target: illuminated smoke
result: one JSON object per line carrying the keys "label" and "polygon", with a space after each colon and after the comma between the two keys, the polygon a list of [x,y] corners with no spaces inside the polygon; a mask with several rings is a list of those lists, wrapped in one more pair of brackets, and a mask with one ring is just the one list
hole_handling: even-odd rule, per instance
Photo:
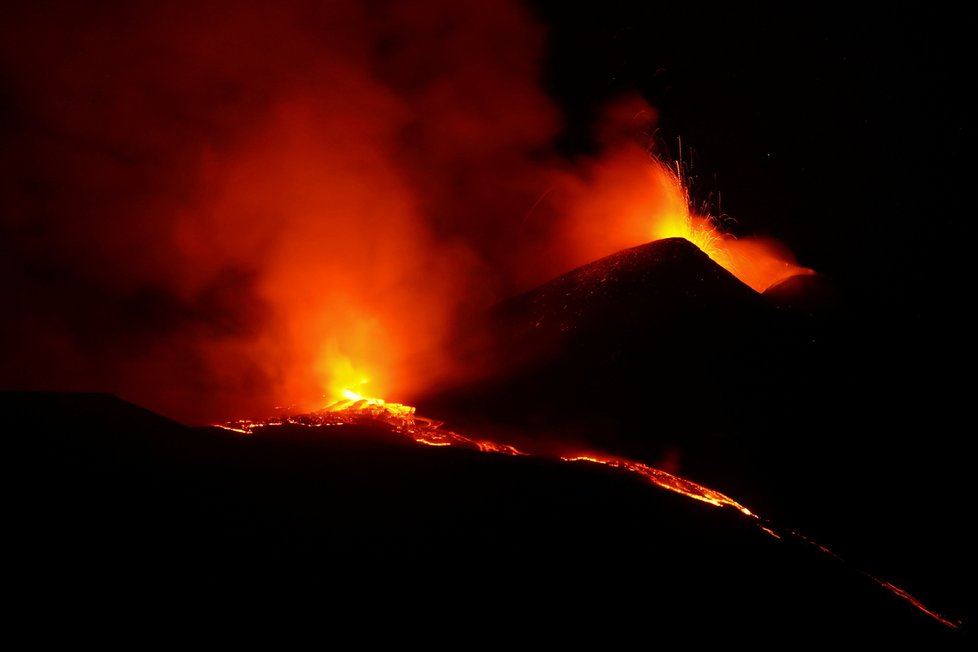
{"label": "illuminated smoke", "polygon": [[267,412],[275,404],[311,408],[346,391],[404,401],[454,370],[439,346],[459,316],[602,255],[658,237],[660,222],[676,219],[677,198],[671,177],[636,144],[633,134],[653,123],[655,112],[634,99],[614,105],[599,128],[604,154],[569,162],[554,149],[562,115],[538,84],[547,33],[524,6],[508,1],[460,3],[445,1],[341,2],[32,3],[9,14],[0,28],[4,154],[1,277],[6,302],[0,384],[15,388],[107,390],[185,421],[202,422]]}

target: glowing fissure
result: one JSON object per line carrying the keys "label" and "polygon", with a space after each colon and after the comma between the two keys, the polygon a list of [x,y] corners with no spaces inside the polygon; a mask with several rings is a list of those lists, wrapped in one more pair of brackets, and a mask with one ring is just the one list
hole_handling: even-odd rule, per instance
{"label": "glowing fissure", "polygon": [[259,422],[247,420],[240,420],[218,426],[225,429],[243,434],[251,434],[257,429],[270,426],[293,425],[308,427],[322,427],[359,424],[366,425],[381,423],[420,444],[439,447],[450,446],[509,455],[528,455],[512,446],[494,442],[473,439],[442,428],[443,423],[417,415],[415,407],[385,401],[377,398],[360,398],[355,400],[347,399],[339,400],[318,411],[299,415],[290,415]]}
{"label": "glowing fissure", "polygon": [[891,583],[867,574],[872,580],[883,587],[911,604],[918,609],[950,628],[958,630],[959,624],[948,619],[940,614],[929,609],[913,596],[903,589]]}
{"label": "glowing fissure", "polygon": [[590,455],[561,456],[561,460],[569,462],[585,462],[605,465],[616,468],[620,468],[644,477],[657,486],[718,507],[725,506],[733,507],[747,516],[755,517],[751,511],[725,495],[669,473],[642,463],[629,460],[622,458],[589,454]]}
{"label": "glowing fissure", "polygon": [[[864,571],[859,571],[866,577],[875,583],[908,603],[915,608],[949,628],[954,629],[959,629],[961,621],[956,622],[941,614],[928,608],[919,600],[905,590],[889,582]],[[822,553],[830,556],[843,563],[846,560],[828,548],[793,530],[785,530],[783,534],[812,546]],[[765,527],[761,528],[777,538],[781,538],[777,533]]]}
{"label": "glowing fissure", "polygon": [[[322,410],[305,414],[284,416],[263,421],[239,420],[217,426],[241,434],[251,434],[263,428],[290,425],[313,427],[383,424],[419,444],[436,447],[456,447],[483,452],[517,456],[531,455],[510,445],[486,440],[477,440],[443,428],[443,422],[418,415],[414,407],[377,398],[365,398],[349,389],[351,397],[333,402]],[[655,486],[716,507],[730,507],[736,510],[769,536],[779,540],[789,538],[803,542],[842,563],[844,559],[828,548],[795,531],[788,529],[780,530],[773,524],[726,495],[670,473],[639,462],[620,457],[591,453],[558,456],[563,462],[598,464],[639,475]],[[960,624],[930,609],[902,588],[862,571],[864,576],[936,621],[951,629],[958,629]]]}

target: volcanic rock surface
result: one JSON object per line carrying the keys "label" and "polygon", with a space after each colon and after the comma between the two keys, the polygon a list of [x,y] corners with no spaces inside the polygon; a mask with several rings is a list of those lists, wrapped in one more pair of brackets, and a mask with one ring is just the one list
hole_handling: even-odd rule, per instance
{"label": "volcanic rock surface", "polygon": [[404,617],[423,618],[424,641],[452,637],[432,624],[448,622],[449,631],[487,632],[486,636],[546,635],[550,641],[602,640],[607,644],[681,640],[689,644],[724,641],[781,649],[802,640],[953,645],[962,638],[867,579],[860,571],[806,545],[769,536],[736,510],[697,503],[608,468],[549,460],[419,446],[378,425],[309,428],[282,426],[244,435],[213,428],[188,428],[108,395],[2,393],[0,405],[9,425],[6,437],[29,445],[19,464],[29,478],[12,531],[19,573],[10,588],[25,602],[66,603],[83,619],[134,612],[170,631],[186,624],[173,613],[199,610],[220,630],[224,612],[253,613],[268,621],[273,606],[303,602],[317,614],[316,627],[335,632],[346,612],[362,612],[378,623]]}
{"label": "volcanic rock surface", "polygon": [[671,238],[625,250],[581,267],[496,306],[486,322],[488,334],[473,339],[489,343],[471,357],[470,366],[492,370],[476,381],[444,389],[417,401],[419,411],[465,429],[486,430],[498,436],[554,438],[656,461],[681,445],[687,454],[722,432],[744,427],[766,418],[772,397],[784,398],[786,387],[799,387],[804,376],[794,364],[798,346],[784,347],[795,335],[796,317],[786,316],[685,239]]}

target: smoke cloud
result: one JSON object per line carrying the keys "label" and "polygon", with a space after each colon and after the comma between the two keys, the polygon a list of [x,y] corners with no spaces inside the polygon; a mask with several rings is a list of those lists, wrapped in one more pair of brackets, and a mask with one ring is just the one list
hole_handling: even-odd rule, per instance
{"label": "smoke cloud", "polygon": [[597,133],[606,147],[602,156],[570,161],[555,153],[562,115],[539,83],[547,33],[525,6],[506,0],[459,3],[446,0],[229,2],[30,3],[9,15],[0,31],[0,104],[4,136],[0,276],[5,310],[0,387],[110,391],[189,423],[265,414],[278,404],[312,407],[351,381],[392,400],[406,400],[455,370],[439,346],[461,316],[599,256],[650,240],[656,214],[674,212],[675,195],[633,136],[654,124],[655,112],[634,97],[612,106]]}

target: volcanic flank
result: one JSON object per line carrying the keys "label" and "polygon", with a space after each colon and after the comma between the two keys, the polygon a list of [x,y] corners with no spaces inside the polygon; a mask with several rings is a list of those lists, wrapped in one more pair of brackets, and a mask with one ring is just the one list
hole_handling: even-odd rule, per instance
{"label": "volcanic flank", "polygon": [[[216,428],[188,428],[108,395],[3,393],[0,404],[18,440],[34,444],[24,460],[33,482],[25,520],[16,527],[17,554],[27,572],[17,593],[29,601],[54,591],[79,613],[137,606],[144,619],[166,614],[168,604],[218,613],[234,605],[302,601],[314,609],[341,601],[340,611],[367,600],[374,617],[424,616],[434,609],[457,626],[491,626],[495,635],[544,634],[556,641],[595,635],[610,643],[682,639],[687,642],[738,641],[779,648],[795,638],[937,644],[957,642],[958,634],[871,581],[855,569],[797,539],[777,539],[739,511],[709,505],[653,487],[609,467],[414,445],[378,421],[319,428],[288,425],[260,428],[247,437]],[[334,609],[321,612],[321,623],[330,625]]]}
{"label": "volcanic flank", "polygon": [[[458,345],[475,368],[492,368],[490,374],[415,401],[419,412],[445,421],[447,427],[475,436],[572,456],[583,449],[639,460],[726,493],[760,513],[842,548],[837,551],[883,575],[899,569],[899,580],[960,605],[970,589],[959,568],[967,557],[965,540],[948,546],[935,532],[959,530],[960,496],[967,492],[962,475],[928,467],[921,462],[936,454],[925,448],[893,445],[892,434],[913,427],[923,433],[929,425],[909,420],[909,411],[892,409],[884,397],[860,379],[876,377],[865,354],[869,334],[856,327],[858,308],[840,302],[826,279],[810,274],[787,279],[759,295],[684,239],[667,239],[628,249],[576,269],[526,293],[497,304],[476,336]],[[894,473],[916,480],[893,485]],[[895,374],[886,386],[897,386],[903,376]]]}
{"label": "volcanic flank", "polygon": [[755,417],[757,407],[769,398],[790,371],[771,357],[771,350],[782,343],[776,337],[788,331],[790,323],[759,295],[685,239],[671,238],[628,249],[576,269],[526,293],[497,304],[487,321],[489,335],[474,337],[484,348],[462,344],[474,367],[493,369],[486,377],[418,400],[419,411],[477,431],[482,428],[544,438],[557,434],[562,442],[574,441],[645,459],[659,459],[672,447],[730,423]]}

